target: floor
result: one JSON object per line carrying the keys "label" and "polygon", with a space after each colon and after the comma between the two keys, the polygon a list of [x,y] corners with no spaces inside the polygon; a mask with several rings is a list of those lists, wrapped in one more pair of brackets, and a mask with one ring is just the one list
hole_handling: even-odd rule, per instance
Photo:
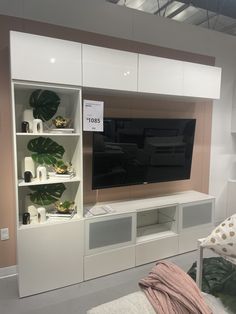
{"label": "floor", "polygon": [[[29,297],[20,299],[18,298],[17,283],[16,276],[5,278],[0,280],[0,313],[3,314],[85,314],[87,310],[98,305],[115,299],[138,290],[138,280],[145,277],[153,265],[153,263],[134,268],[114,274],[85,282],[79,284]],[[176,256],[169,259],[186,271],[187,271],[196,259],[196,251]],[[203,255],[207,257],[207,253]]]}

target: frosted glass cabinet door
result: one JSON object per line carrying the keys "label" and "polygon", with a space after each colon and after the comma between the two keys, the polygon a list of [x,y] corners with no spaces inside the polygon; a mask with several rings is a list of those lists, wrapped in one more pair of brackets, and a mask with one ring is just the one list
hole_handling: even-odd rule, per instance
{"label": "frosted glass cabinet door", "polygon": [[136,222],[136,218],[135,214],[123,214],[117,215],[107,216],[89,219],[85,220],[85,247],[86,255],[95,254],[99,253],[103,251],[131,245],[135,243]]}
{"label": "frosted glass cabinet door", "polygon": [[138,91],[140,92],[161,94],[164,95],[172,95],[183,96],[183,61],[174,60],[152,56],[145,55],[139,54],[138,87]]}
{"label": "frosted glass cabinet door", "polygon": [[56,83],[81,86],[81,45],[80,43],[56,39],[48,37],[34,35],[18,32],[10,32],[10,43],[11,65],[11,75],[12,79]]}
{"label": "frosted glass cabinet door", "polygon": [[214,201],[215,200],[211,199],[209,200],[196,202],[180,205],[180,232],[188,229],[191,228],[202,226],[211,225],[213,224],[214,206]]}
{"label": "frosted glass cabinet door", "polygon": [[138,54],[129,52],[112,49],[104,48],[88,45],[82,45],[83,81],[83,86],[90,87],[118,90],[133,91],[137,91],[137,65]]}

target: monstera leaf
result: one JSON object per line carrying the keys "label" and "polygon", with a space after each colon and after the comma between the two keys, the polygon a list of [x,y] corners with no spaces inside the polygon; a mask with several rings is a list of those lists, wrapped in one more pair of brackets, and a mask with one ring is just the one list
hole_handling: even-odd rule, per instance
{"label": "monstera leaf", "polygon": [[49,138],[42,137],[38,137],[29,141],[27,147],[29,151],[33,152],[32,157],[34,161],[40,164],[44,164],[51,165],[56,163],[58,159],[62,159],[62,157],[65,151],[63,147],[51,139]]}
{"label": "monstera leaf", "polygon": [[57,111],[58,107],[60,103],[60,99],[58,95],[54,92],[53,91],[37,89],[31,95],[29,101],[30,105],[33,109],[33,114],[34,118],[37,118],[42,120],[43,121],[47,121],[51,119],[55,114]]}
{"label": "monstera leaf", "polygon": [[38,205],[44,206],[52,204],[58,201],[65,190],[66,188],[64,184],[63,183],[60,183],[56,184],[49,184],[43,185],[31,186],[29,187],[33,193],[29,193],[31,202]]}

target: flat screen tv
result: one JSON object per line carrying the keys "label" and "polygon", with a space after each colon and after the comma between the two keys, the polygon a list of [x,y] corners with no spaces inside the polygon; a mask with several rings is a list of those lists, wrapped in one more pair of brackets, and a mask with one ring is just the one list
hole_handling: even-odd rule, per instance
{"label": "flat screen tv", "polygon": [[98,189],[141,184],[171,181],[189,179],[190,177],[196,119],[163,119],[123,118],[104,118],[104,132],[93,132],[92,189]]}

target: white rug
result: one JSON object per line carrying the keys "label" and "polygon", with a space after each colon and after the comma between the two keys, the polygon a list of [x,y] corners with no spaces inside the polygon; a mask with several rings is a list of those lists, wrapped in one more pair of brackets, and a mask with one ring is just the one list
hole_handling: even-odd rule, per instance
{"label": "white rug", "polygon": [[[142,291],[139,291],[128,295],[112,301],[98,306],[88,311],[87,314],[156,314],[152,306],[149,302],[145,295]],[[219,299],[212,296],[204,293],[204,297],[206,302],[212,310],[214,314],[232,314],[226,310]]]}

